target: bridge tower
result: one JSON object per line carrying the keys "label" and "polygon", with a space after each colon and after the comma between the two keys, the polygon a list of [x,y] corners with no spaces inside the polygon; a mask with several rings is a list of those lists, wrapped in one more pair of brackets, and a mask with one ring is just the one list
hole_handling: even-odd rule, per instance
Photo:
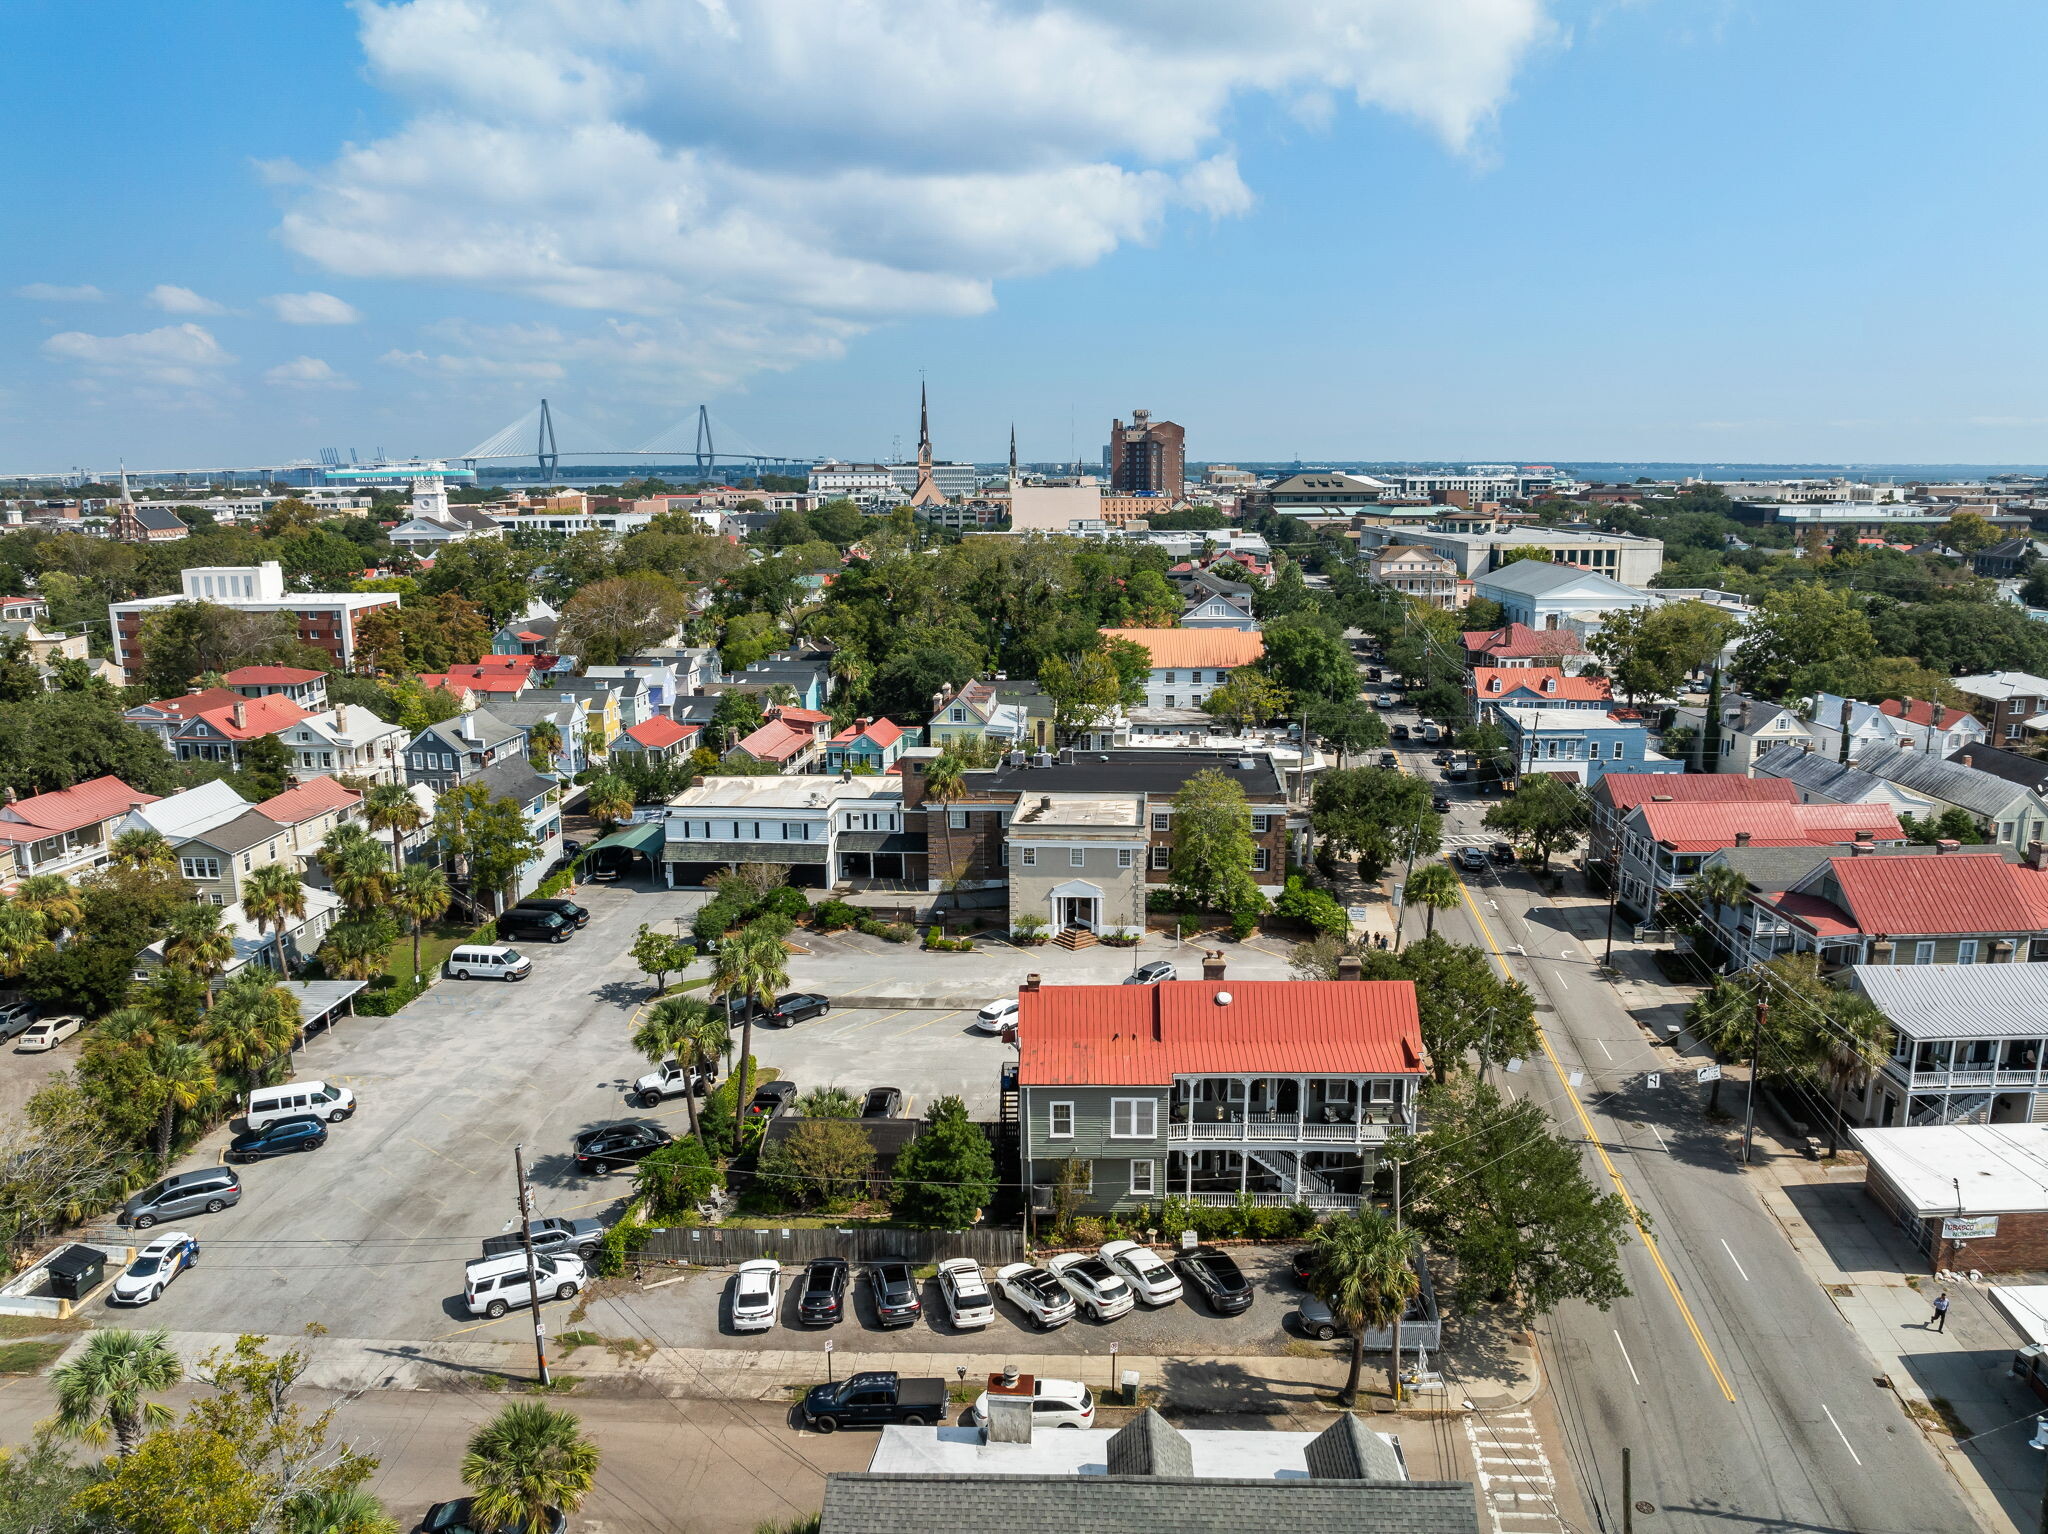
{"label": "bridge tower", "polygon": [[540,472],[551,484],[558,475],[559,455],[548,401],[544,397],[540,403],[537,433],[536,456]]}

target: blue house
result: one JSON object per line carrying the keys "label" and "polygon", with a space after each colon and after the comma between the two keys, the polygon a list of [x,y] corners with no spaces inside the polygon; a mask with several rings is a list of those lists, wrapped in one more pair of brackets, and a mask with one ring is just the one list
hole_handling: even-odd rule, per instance
{"label": "blue house", "polygon": [[862,718],[832,738],[826,748],[826,769],[834,773],[855,768],[865,768],[877,773],[886,773],[907,748],[917,743],[915,732],[905,730],[886,718],[873,720]]}
{"label": "blue house", "polygon": [[1517,774],[1542,773],[1571,777],[1591,789],[1607,771],[1637,774],[1683,773],[1683,763],[1652,750],[1646,723],[1636,715],[1570,707],[1504,704],[1498,707],[1498,721],[1508,736]]}

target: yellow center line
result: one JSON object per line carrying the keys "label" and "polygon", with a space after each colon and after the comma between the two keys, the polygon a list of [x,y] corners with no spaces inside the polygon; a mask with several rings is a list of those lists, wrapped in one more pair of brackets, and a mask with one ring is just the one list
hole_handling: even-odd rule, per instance
{"label": "yellow center line", "polygon": [[[1585,1134],[1622,1201],[1698,1349],[1727,1401],[1733,1405],[1738,1399],[1660,1252],[1659,1246],[1600,1139],[1581,1100],[1553,1048],[1546,1032],[1538,1023],[1536,1029],[1542,1049],[1572,1105]],[[1462,877],[1459,881],[1463,901],[1505,978],[1515,978],[1499,945]]]}

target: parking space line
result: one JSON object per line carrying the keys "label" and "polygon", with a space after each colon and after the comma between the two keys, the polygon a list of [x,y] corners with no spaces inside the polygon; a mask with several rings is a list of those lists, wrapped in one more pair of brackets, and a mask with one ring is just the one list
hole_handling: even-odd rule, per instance
{"label": "parking space line", "polygon": [[914,1026],[903,1031],[904,1035],[914,1033],[966,1015],[966,1009],[961,1009],[943,1014],[925,1023]]}
{"label": "parking space line", "polygon": [[905,1008],[889,1012],[880,1017],[856,1024],[851,1027],[839,1030],[827,1036],[835,1038],[843,1037],[855,1032],[870,1028],[901,1015],[910,1009]]}
{"label": "parking space line", "polygon": [[458,1168],[465,1171],[467,1175],[476,1176],[475,1172],[431,1146],[412,1137],[408,1136],[410,1142]]}

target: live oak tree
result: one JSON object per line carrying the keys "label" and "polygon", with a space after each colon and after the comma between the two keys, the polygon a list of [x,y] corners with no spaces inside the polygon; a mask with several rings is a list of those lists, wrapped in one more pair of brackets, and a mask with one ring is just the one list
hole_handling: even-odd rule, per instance
{"label": "live oak tree", "polygon": [[1064,744],[1114,717],[1118,709],[1135,701],[1109,650],[1100,647],[1063,656],[1051,655],[1040,664],[1039,687],[1052,699],[1055,742]]}
{"label": "live oak tree", "polygon": [[1308,715],[1309,729],[1337,750],[1340,769],[1345,766],[1348,756],[1385,747],[1390,739],[1388,728],[1378,711],[1361,700],[1354,697],[1326,701],[1312,705]]}
{"label": "live oak tree", "polygon": [[972,1223],[996,1192],[996,1166],[988,1137],[969,1118],[962,1098],[946,1095],[929,1106],[923,1131],[895,1158],[893,1203],[895,1217],[916,1227],[932,1229],[964,1229]]}
{"label": "live oak tree", "polygon": [[667,639],[690,611],[686,594],[666,577],[646,573],[595,582],[577,591],[562,608],[558,642],[587,664],[617,665],[645,646]]}
{"label": "live oak tree", "polygon": [[1622,609],[1610,614],[1588,644],[1601,660],[1618,688],[1630,701],[1673,696],[1687,677],[1711,664],[1740,626],[1731,615],[1701,602],[1685,601],[1649,608]]}
{"label": "live oak tree", "polygon": [[1419,778],[1389,769],[1357,768],[1319,774],[1312,793],[1311,822],[1316,835],[1326,843],[1357,858],[1361,877],[1375,881],[1394,863],[1433,855],[1441,844],[1442,820],[1431,808],[1430,786]]}
{"label": "live oak tree", "polygon": [[1518,982],[1501,977],[1480,948],[1452,943],[1431,935],[1396,952],[1325,936],[1298,947],[1290,966],[1305,979],[1335,980],[1341,957],[1357,957],[1364,979],[1409,981],[1415,985],[1421,1035],[1438,1083],[1465,1069],[1468,1056],[1476,1056],[1481,1069],[1490,1063],[1533,1054],[1538,1047],[1532,995]]}
{"label": "live oak tree", "polygon": [[1552,774],[1528,774],[1510,798],[1490,808],[1482,823],[1488,828],[1501,831],[1518,844],[1531,848],[1546,866],[1553,854],[1577,844],[1589,814],[1583,788]]}
{"label": "live oak tree", "polygon": [[1603,1309],[1629,1293],[1619,1253],[1628,1238],[1630,1214],[1618,1195],[1598,1191],[1585,1175],[1579,1144],[1555,1132],[1541,1107],[1532,1100],[1508,1101],[1486,1081],[1463,1075],[1425,1089],[1419,1102],[1424,1131],[1388,1142],[1382,1156],[1403,1164],[1405,1216],[1434,1246],[1455,1259],[1455,1298],[1462,1308],[1485,1302],[1510,1304],[1530,1315],[1546,1314],[1566,1299],[1584,1300]]}
{"label": "live oak tree", "polygon": [[1201,704],[1202,709],[1221,721],[1235,725],[1239,730],[1272,718],[1285,710],[1286,697],[1266,676],[1245,667],[1234,673],[1229,681],[1208,695]]}
{"label": "live oak tree", "polygon": [[1208,768],[1192,776],[1174,796],[1169,864],[1171,884],[1184,903],[1227,912],[1256,911],[1265,905],[1252,870],[1255,847],[1249,806],[1241,786],[1218,770]]}
{"label": "live oak tree", "polygon": [[1271,623],[1263,632],[1264,652],[1257,666],[1291,697],[1297,706],[1356,696],[1360,686],[1360,673],[1344,641],[1333,631],[1336,624],[1313,613],[1303,613]]}
{"label": "live oak tree", "polygon": [[1753,694],[1773,699],[1786,697],[1801,670],[1810,667],[1866,661],[1877,656],[1877,646],[1870,622],[1851,594],[1824,585],[1807,585],[1771,591],[1754,617],[1734,658],[1731,678],[1738,687]]}

